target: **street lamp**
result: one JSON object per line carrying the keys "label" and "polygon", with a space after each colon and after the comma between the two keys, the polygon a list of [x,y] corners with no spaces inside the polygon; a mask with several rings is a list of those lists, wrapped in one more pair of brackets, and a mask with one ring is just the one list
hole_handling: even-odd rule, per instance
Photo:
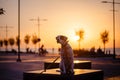
{"label": "street lamp", "polygon": [[[5,28],[6,36],[6,40],[8,40],[8,28],[14,28],[10,26],[5,25],[7,26],[0,26],[0,28]],[[6,44],[6,54],[8,50],[8,49]]]}
{"label": "street lamp", "polygon": [[[40,20],[41,21],[47,21],[47,19],[40,19],[39,17],[36,19],[30,19],[30,21],[37,21],[38,23],[38,37],[40,41]],[[40,42],[39,43],[39,48],[40,46]]]}
{"label": "street lamp", "polygon": [[113,2],[106,1],[102,1],[102,3],[111,3],[113,6],[113,58],[115,59],[116,58],[115,45],[115,4],[120,4],[120,3],[116,2],[114,1],[116,0],[111,1]]}
{"label": "street lamp", "polygon": [[18,57],[17,62],[21,62],[20,53],[20,0],[18,0]]}

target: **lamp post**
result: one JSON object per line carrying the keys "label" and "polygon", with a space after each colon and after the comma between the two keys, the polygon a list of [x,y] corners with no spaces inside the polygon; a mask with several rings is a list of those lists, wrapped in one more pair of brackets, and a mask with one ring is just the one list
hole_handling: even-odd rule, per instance
{"label": "lamp post", "polygon": [[112,12],[113,10],[113,58],[115,59],[116,58],[115,45],[115,4],[120,4],[120,3],[116,2],[114,1],[116,0],[111,1],[113,2],[106,1],[102,1],[102,3],[110,3],[114,6],[111,8],[113,8]]}
{"label": "lamp post", "polygon": [[21,62],[20,53],[20,0],[18,0],[18,57],[17,62]]}
{"label": "lamp post", "polygon": [[[5,25],[7,26],[0,26],[0,28],[5,28],[6,36],[6,40],[8,40],[8,28],[13,28],[10,26]],[[6,54],[8,50],[8,49],[6,45]]]}
{"label": "lamp post", "polygon": [[[38,37],[40,40],[40,21],[47,21],[47,19],[40,19],[39,17],[36,19],[30,19],[30,21],[37,21],[38,23]],[[38,46],[39,48],[40,46],[40,41]]]}

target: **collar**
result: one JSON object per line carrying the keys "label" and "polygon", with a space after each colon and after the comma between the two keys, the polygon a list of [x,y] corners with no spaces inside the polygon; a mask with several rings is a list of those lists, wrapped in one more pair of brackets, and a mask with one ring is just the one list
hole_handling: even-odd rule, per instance
{"label": "collar", "polygon": [[64,42],[61,46],[62,46],[62,48],[66,47],[66,46],[68,43],[68,41]]}

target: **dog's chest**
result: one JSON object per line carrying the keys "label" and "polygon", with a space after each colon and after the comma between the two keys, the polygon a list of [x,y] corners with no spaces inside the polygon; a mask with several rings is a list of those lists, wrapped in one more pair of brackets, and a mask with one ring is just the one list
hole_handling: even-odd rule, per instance
{"label": "dog's chest", "polygon": [[71,54],[69,50],[70,50],[70,48],[67,44],[66,46],[62,47],[61,52],[61,57],[68,58],[66,57],[70,57],[70,53]]}

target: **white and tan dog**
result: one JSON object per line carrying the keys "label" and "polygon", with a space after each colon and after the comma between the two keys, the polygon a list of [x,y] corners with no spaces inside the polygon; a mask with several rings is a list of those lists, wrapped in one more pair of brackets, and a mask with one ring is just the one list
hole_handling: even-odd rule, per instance
{"label": "white and tan dog", "polygon": [[73,55],[73,51],[70,45],[68,44],[67,37],[62,35],[58,35],[56,38],[58,44],[59,42],[61,45],[61,53],[60,54],[61,60],[59,65],[61,74],[69,74],[74,73],[74,65],[73,61],[74,59]]}

